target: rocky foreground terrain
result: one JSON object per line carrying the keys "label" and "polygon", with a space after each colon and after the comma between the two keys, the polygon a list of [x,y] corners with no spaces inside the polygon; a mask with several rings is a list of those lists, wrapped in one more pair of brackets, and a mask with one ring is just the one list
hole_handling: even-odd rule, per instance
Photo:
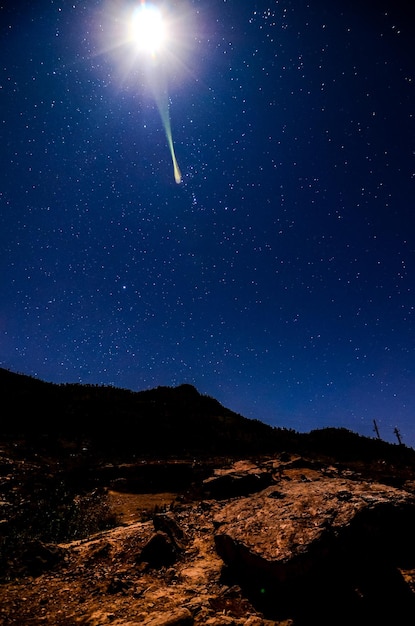
{"label": "rocky foreground terrain", "polygon": [[357,435],[344,429],[329,428],[302,434],[244,418],[189,385],[136,392],[109,387],[51,384],[0,368],[0,389],[3,405],[0,427],[0,626],[407,626],[415,624],[415,449]]}
{"label": "rocky foreground terrain", "polygon": [[[293,454],[281,453],[242,460],[229,459],[150,461],[118,466],[102,466],[94,475],[96,486],[88,494],[88,503],[100,502],[98,514],[110,514],[107,528],[70,541],[46,541],[34,538],[16,542],[16,551],[5,553],[0,591],[0,625],[5,626],[107,626],[205,626],[398,625],[415,623],[415,484],[411,468],[395,470],[380,460],[370,465],[329,463]],[[12,506],[13,494],[19,493],[20,503],[31,497],[28,490],[58,470],[39,460],[26,462],[2,448],[2,509],[4,517],[0,524],[3,548],[13,531],[13,516],[7,515]]]}

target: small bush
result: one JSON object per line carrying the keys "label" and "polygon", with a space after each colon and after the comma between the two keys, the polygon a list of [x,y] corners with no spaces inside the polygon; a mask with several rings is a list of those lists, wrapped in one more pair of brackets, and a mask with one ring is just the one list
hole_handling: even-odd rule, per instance
{"label": "small bush", "polygon": [[89,493],[77,494],[66,485],[64,481],[49,479],[28,489],[16,491],[10,502],[8,509],[8,519],[0,537],[0,577],[10,578],[23,573],[21,559],[28,544],[37,541],[48,543],[56,543],[85,538],[95,533],[115,526],[117,522],[116,517],[109,506],[106,491],[97,489]]}

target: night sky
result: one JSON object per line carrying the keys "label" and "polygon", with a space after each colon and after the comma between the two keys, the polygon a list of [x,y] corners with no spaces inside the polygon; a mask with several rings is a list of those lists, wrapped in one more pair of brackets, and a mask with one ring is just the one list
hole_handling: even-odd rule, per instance
{"label": "night sky", "polygon": [[242,415],[300,431],[337,425],[371,437],[376,419],[382,439],[396,442],[395,427],[406,444],[415,447],[415,38],[415,12],[399,0],[278,0],[165,0],[172,41],[158,60],[168,80],[172,134],[183,181],[176,185],[164,128],[149,83],[149,56],[138,55],[121,34],[135,3],[125,0],[47,0],[0,2],[0,366],[49,381],[109,385],[136,390],[189,383]]}

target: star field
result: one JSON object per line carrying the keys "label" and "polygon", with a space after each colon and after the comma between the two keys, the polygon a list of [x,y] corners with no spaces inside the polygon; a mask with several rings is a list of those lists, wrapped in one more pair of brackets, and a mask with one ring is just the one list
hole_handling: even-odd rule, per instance
{"label": "star field", "polygon": [[126,2],[41,0],[0,4],[0,246],[0,365],[47,381],[113,385],[136,390],[188,382],[244,416],[302,431],[338,425],[372,437],[375,418],[383,439],[396,442],[393,431],[397,427],[405,444],[415,446],[415,245],[414,190],[415,174],[414,11],[399,2],[371,2],[199,0],[167,3],[171,17],[180,12],[183,45],[176,63],[169,66],[170,112],[174,143],[184,182],[175,184],[163,126],[140,67],[127,67],[120,52],[101,45]]}

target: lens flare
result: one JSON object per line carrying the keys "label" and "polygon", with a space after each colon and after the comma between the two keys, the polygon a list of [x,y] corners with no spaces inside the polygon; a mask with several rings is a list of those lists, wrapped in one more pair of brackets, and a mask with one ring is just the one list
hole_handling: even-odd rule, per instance
{"label": "lens flare", "polygon": [[134,11],[131,19],[130,34],[131,39],[136,47],[138,51],[153,55],[162,49],[163,45],[166,40],[166,26],[162,14],[158,8],[150,4],[143,4]]}

